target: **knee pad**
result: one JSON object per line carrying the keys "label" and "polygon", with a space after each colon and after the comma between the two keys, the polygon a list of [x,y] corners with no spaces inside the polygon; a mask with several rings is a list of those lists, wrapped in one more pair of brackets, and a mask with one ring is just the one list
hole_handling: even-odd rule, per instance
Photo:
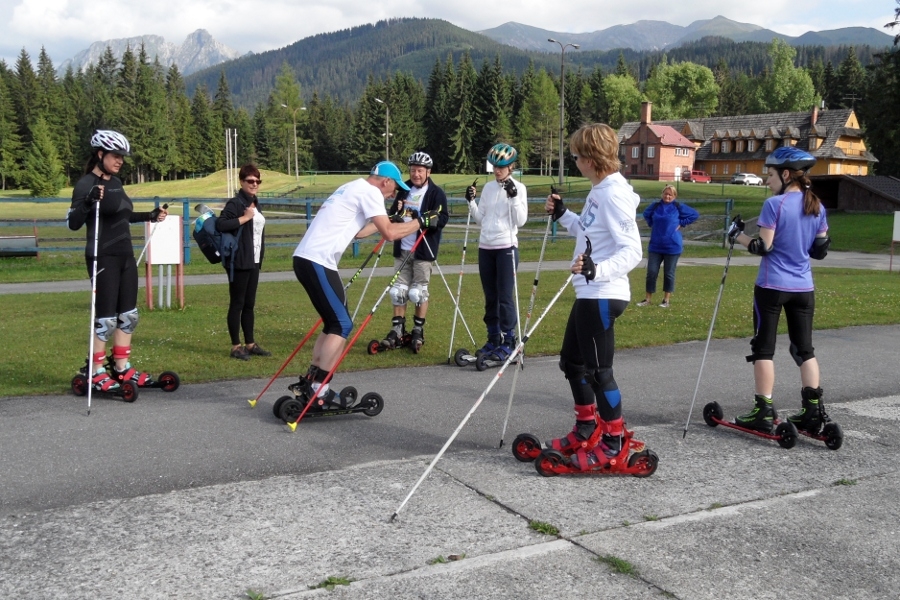
{"label": "knee pad", "polygon": [[590,374],[592,377],[592,386],[597,397],[603,395],[610,407],[615,408],[621,403],[621,394],[613,375],[613,370],[610,368],[600,368]]}
{"label": "knee pad", "polygon": [[130,357],[131,350],[131,346],[122,346],[114,345],[112,354],[114,360],[127,359]]}
{"label": "knee pad", "polygon": [[790,346],[790,354],[798,367],[801,366],[805,362],[815,357],[813,347],[799,347],[792,343]]}
{"label": "knee pad", "polygon": [[415,284],[409,289],[408,299],[417,305],[417,306],[427,301],[429,296],[427,285]]}
{"label": "knee pad", "polygon": [[116,317],[113,316],[109,317],[99,317],[95,319],[95,325],[94,323],[96,337],[104,342],[108,341],[116,327]]}
{"label": "knee pad", "polygon": [[393,306],[405,306],[409,298],[408,293],[408,286],[404,284],[394,284],[389,291]]}
{"label": "knee pad", "polygon": [[583,365],[570,362],[560,358],[559,365],[560,370],[563,371],[567,380],[578,382],[582,382],[585,377],[585,370]]}
{"label": "knee pad", "polygon": [[[758,360],[772,360],[774,356],[774,352],[768,351],[760,352],[760,346],[755,336],[750,340],[750,344],[752,353],[745,357],[747,362],[755,363]],[[794,354],[794,350],[792,346],[791,354],[796,363],[797,358]],[[803,362],[797,362],[798,366]]]}
{"label": "knee pad", "polygon": [[138,310],[136,308],[118,315],[118,327],[123,333],[132,334],[136,328],[139,320]]}

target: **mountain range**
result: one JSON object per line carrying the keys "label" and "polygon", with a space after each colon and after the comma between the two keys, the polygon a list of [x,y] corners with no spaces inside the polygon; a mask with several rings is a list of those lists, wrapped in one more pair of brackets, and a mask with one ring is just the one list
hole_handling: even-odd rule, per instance
{"label": "mountain range", "polygon": [[70,65],[74,71],[83,71],[88,65],[96,64],[109,47],[118,60],[128,47],[136,53],[142,44],[151,61],[155,56],[166,69],[174,63],[184,76],[224,62],[238,58],[241,53],[215,40],[207,30],[199,29],[192,33],[179,45],[168,42],[161,36],[150,35],[94,42],[90,47],[78,53],[72,58],[62,62],[57,71],[61,77]]}
{"label": "mountain range", "polygon": [[514,22],[508,22],[495,28],[477,32],[498,42],[524,50],[543,52],[557,52],[559,47],[548,42],[548,38],[558,39],[565,43],[579,44],[582,51],[595,50],[606,51],[621,48],[628,48],[639,51],[662,50],[711,36],[727,38],[737,42],[770,42],[776,37],[793,46],[861,46],[866,45],[878,48],[893,45],[893,36],[873,28],[861,27],[851,27],[816,32],[810,31],[798,37],[787,36],[756,25],[737,22],[721,16],[711,19],[695,21],[686,27],[671,24],[664,21],[641,20],[629,25],[618,25],[589,33],[567,33],[550,31]]}

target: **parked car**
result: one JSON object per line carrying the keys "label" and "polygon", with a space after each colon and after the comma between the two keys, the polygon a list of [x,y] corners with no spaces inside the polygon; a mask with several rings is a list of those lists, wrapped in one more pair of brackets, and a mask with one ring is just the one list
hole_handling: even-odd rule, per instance
{"label": "parked car", "polygon": [[737,173],[732,177],[731,182],[732,184],[751,185],[763,185],[763,179],[755,174],[751,173]]}
{"label": "parked car", "polygon": [[689,171],[684,171],[682,174],[682,181],[688,182],[711,183],[711,178],[705,171],[699,170],[691,170]]}

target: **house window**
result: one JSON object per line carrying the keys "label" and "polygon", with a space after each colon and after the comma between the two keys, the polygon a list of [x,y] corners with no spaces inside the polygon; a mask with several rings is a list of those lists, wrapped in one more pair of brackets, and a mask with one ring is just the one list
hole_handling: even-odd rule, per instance
{"label": "house window", "polygon": [[654,168],[653,164],[648,164],[647,167],[647,172],[649,173],[647,174],[652,176],[654,173]]}
{"label": "house window", "polygon": [[637,175],[637,171],[638,167],[636,164],[632,164],[634,165],[631,165],[631,174],[633,175]]}
{"label": "house window", "polygon": [[712,175],[716,175],[717,173],[717,165],[715,164],[712,165],[711,173]]}
{"label": "house window", "polygon": [[744,150],[744,142],[741,140],[736,142],[736,152],[743,152]]}
{"label": "house window", "polygon": [[755,151],[756,143],[755,145],[755,140],[748,140],[748,152],[752,152]]}
{"label": "house window", "polygon": [[731,146],[730,141],[723,141],[722,144],[722,153],[726,153],[730,152],[730,148]]}
{"label": "house window", "polygon": [[648,147],[647,148],[647,158],[654,158],[655,156],[655,147],[651,146],[650,146]]}
{"label": "house window", "polygon": [[742,163],[738,163],[736,166],[735,173],[738,173],[743,172],[744,168],[744,166]]}
{"label": "house window", "polygon": [[723,165],[723,173],[724,175],[728,175],[729,173],[729,166],[727,163]]}
{"label": "house window", "polygon": [[719,153],[720,149],[720,142],[716,141],[712,143],[712,152],[715,153]]}
{"label": "house window", "polygon": [[640,150],[639,146],[634,146],[632,149],[632,158],[635,159],[640,158]]}
{"label": "house window", "polygon": [[772,139],[767,139],[766,141],[765,148],[766,152],[771,152],[774,148],[774,140]]}

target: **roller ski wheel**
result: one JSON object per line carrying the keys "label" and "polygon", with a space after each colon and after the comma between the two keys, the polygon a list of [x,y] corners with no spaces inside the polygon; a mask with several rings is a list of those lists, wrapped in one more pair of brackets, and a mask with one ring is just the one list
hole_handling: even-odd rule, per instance
{"label": "roller ski wheel", "polygon": [[[501,367],[506,363],[508,356],[504,358],[500,358],[500,356],[494,353],[483,353],[478,356],[475,362],[477,370],[481,372],[486,370],[489,368]],[[518,364],[518,356],[511,361],[511,364]]]}
{"label": "roller ski wheel", "polygon": [[369,417],[374,417],[382,412],[384,405],[384,401],[381,395],[375,392],[371,392],[364,395],[361,400],[359,407],[363,408],[362,413]]}
{"label": "roller ski wheel", "polygon": [[[833,421],[829,421],[822,426],[821,425],[813,431],[795,427],[796,433],[805,437],[815,440],[824,442],[825,446],[831,450],[837,450],[842,446],[843,440],[843,432],[839,425]],[[794,426],[789,420],[784,423],[789,423]]]}
{"label": "roller ski wheel", "polygon": [[137,370],[129,366],[124,372],[119,372],[116,368],[115,362],[111,354],[107,358],[106,368],[113,378],[121,384],[126,380],[130,380],[138,387],[142,389],[160,388],[165,392],[175,392],[180,386],[180,377],[173,371],[163,371],[158,378],[154,379],[150,375],[138,372]]}
{"label": "roller ski wheel", "polygon": [[275,417],[281,419],[281,409],[284,403],[288,401],[293,399],[295,397],[286,395],[281,397],[276,400],[273,406],[273,413]]}
{"label": "roller ski wheel", "polygon": [[649,449],[645,449],[631,455],[628,460],[628,468],[633,471],[631,474],[636,477],[647,477],[655,473],[658,466],[659,459],[655,452]]}
{"label": "roller ski wheel", "polygon": [[464,367],[472,364],[476,362],[478,355],[478,353],[473,354],[468,350],[464,348],[459,348],[454,355],[454,361],[457,366]]}
{"label": "roller ski wheel", "polygon": [[[357,388],[348,385],[337,394],[331,390],[327,390],[325,399],[315,398],[303,418],[332,416],[356,413],[361,413],[372,418],[382,412],[384,405],[382,396],[374,392],[368,393],[359,398]],[[295,384],[290,387],[295,396],[284,396],[278,399],[273,407],[273,414],[286,423],[296,422],[299,417],[309,402],[308,396],[304,392],[309,387]]]}
{"label": "roller ski wheel", "polygon": [[180,379],[177,373],[170,371],[166,371],[160,374],[157,380],[158,386],[165,392],[175,392],[180,386]]}
{"label": "roller ski wheel", "polygon": [[524,433],[517,436],[512,443],[512,452],[515,458],[521,462],[530,462],[536,459],[543,449],[538,438],[531,434]]}
{"label": "roller ski wheel", "polygon": [[543,449],[534,461],[535,468],[538,473],[545,477],[553,477],[567,471],[567,460],[562,453],[556,450]]}
{"label": "roller ski wheel", "polygon": [[367,353],[370,355],[374,355],[378,353],[382,348],[382,343],[378,340],[371,340],[367,346]]}
{"label": "roller ski wheel", "polygon": [[782,448],[790,449],[796,444],[798,432],[796,427],[788,421],[783,421],[774,420],[775,427],[773,431],[764,431],[742,426],[724,419],[724,413],[720,405],[716,402],[711,402],[704,406],[703,413],[704,422],[711,427],[722,426],[733,429],[766,439],[776,441]]}
{"label": "roller ski wheel", "polygon": [[603,456],[599,461],[583,469],[578,467],[574,461],[574,455],[567,456],[558,450],[550,449],[543,449],[534,461],[536,471],[542,476],[549,477],[563,474],[590,475],[629,475],[637,477],[647,477],[653,474],[658,466],[658,456],[651,450],[645,448],[638,452],[632,452],[633,444],[625,442],[617,455],[610,457]]}
{"label": "roller ski wheel", "polygon": [[379,354],[378,353],[401,348],[408,347],[411,345],[411,335],[408,333],[404,333],[401,337],[397,338],[395,343],[391,343],[387,340],[371,340],[367,347],[367,353],[371,355]]}

